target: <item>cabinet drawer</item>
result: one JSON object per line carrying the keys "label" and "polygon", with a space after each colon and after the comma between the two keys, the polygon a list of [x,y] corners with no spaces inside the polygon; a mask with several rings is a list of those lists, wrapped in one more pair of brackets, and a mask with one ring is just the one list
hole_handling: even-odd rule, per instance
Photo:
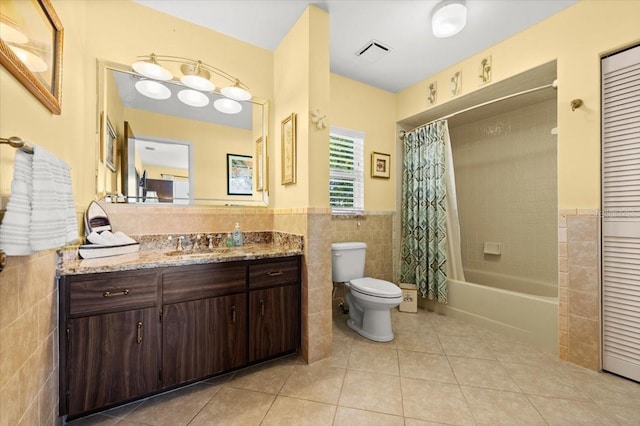
{"label": "cabinet drawer", "polygon": [[299,263],[297,258],[294,259],[288,258],[284,260],[270,261],[265,263],[253,264],[249,266],[249,287],[253,289],[288,283],[295,283],[299,281]]}
{"label": "cabinet drawer", "polygon": [[135,308],[143,308],[155,306],[157,301],[158,274],[149,274],[126,278],[121,276],[106,276],[97,279],[72,282],[69,287],[70,303],[70,315],[93,314],[105,312],[122,311]]}
{"label": "cabinet drawer", "polygon": [[245,291],[247,265],[234,263],[222,263],[213,265],[202,265],[197,267],[191,266],[176,272],[170,272],[163,274],[163,304],[166,304],[226,295]]}

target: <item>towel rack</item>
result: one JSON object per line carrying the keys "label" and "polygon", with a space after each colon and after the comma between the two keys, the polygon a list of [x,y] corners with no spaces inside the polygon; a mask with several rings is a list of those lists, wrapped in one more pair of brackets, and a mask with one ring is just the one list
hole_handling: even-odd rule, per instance
{"label": "towel rack", "polygon": [[[12,136],[8,138],[0,138],[0,144],[7,144],[12,147],[21,149],[24,153],[32,154],[34,153],[33,148],[25,142],[22,138],[16,136]],[[6,265],[6,255],[4,250],[0,249],[0,271],[1,273]]]}
{"label": "towel rack", "polygon": [[8,138],[0,138],[0,144],[7,144],[15,148],[19,148],[24,152],[30,154],[34,154],[33,148],[21,138],[16,136],[12,136]]}

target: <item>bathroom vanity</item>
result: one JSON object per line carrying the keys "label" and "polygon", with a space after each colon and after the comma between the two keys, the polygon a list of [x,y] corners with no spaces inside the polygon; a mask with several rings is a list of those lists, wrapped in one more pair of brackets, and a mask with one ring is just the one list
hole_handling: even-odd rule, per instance
{"label": "bathroom vanity", "polygon": [[199,255],[179,255],[155,254],[161,261],[150,261],[150,255],[142,253],[123,265],[79,269],[63,268],[59,276],[60,366],[60,414],[75,417],[97,411],[285,354],[295,352],[300,345],[300,310],[301,252],[262,249],[259,256],[241,252],[241,256],[219,256],[214,253]]}

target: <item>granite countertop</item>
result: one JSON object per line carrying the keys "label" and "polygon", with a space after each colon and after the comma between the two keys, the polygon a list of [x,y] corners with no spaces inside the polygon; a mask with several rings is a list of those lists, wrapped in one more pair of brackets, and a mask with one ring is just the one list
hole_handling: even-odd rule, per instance
{"label": "granite countertop", "polygon": [[166,236],[140,237],[136,238],[141,244],[139,251],[134,253],[90,259],[80,259],[77,254],[77,246],[67,248],[59,253],[57,272],[57,276],[121,271],[202,264],[284,257],[303,254],[302,237],[286,234],[275,233],[268,235],[262,233],[255,238],[247,237],[248,243],[238,247],[223,247],[218,245],[210,249],[204,246],[196,250],[187,245],[182,251],[178,251],[171,245],[164,243]]}

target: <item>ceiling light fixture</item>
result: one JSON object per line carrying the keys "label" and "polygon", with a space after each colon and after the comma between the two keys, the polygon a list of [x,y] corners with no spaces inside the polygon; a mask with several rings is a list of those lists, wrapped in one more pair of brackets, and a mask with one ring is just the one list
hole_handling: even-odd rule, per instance
{"label": "ceiling light fixture", "polygon": [[[137,61],[132,66],[133,70],[143,76],[153,80],[169,81],[174,79],[173,74],[160,63],[166,62],[180,64],[180,75],[179,79],[182,84],[194,90],[185,89],[179,92],[178,97],[182,102],[188,105],[201,107],[209,104],[209,98],[203,92],[213,92],[216,86],[210,79],[212,74],[219,76],[231,82],[229,86],[223,87],[218,91],[225,97],[214,102],[214,106],[218,111],[229,114],[234,114],[242,111],[242,105],[236,101],[247,101],[253,98],[246,85],[240,83],[239,79],[217,68],[197,60],[174,56],[158,55],[153,53],[146,56],[139,56]],[[160,90],[155,86],[153,90]],[[161,82],[156,84],[162,86]],[[149,95],[142,92],[145,96]]]}
{"label": "ceiling light fixture", "polygon": [[453,36],[462,30],[466,24],[467,15],[466,0],[445,0],[435,6],[432,12],[432,30],[435,37],[442,38]]}

